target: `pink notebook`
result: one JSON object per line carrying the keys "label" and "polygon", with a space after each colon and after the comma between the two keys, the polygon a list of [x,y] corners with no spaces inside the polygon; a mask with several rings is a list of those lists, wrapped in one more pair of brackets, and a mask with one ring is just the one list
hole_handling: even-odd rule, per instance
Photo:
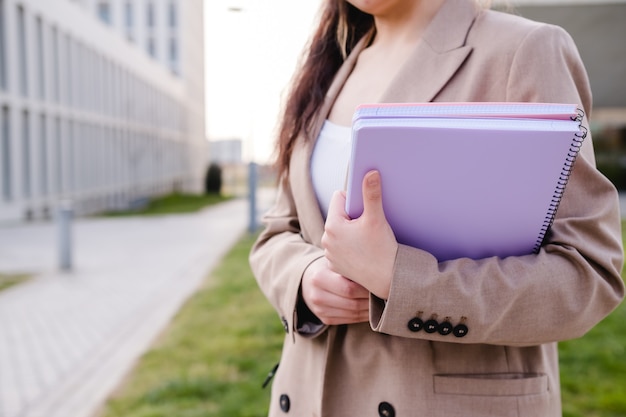
{"label": "pink notebook", "polygon": [[[547,104],[502,103],[438,103],[434,104],[361,106],[355,113],[352,130],[352,152],[347,181],[347,198],[346,211],[351,218],[359,217],[363,210],[361,183],[366,172],[375,168],[381,172],[385,214],[399,242],[428,251],[441,261],[464,257],[476,259],[494,256],[503,257],[536,253],[554,218],[571,169],[587,130],[581,126],[582,113],[571,105]],[[510,112],[512,104],[516,108],[515,113]],[[382,110],[382,115],[371,110]]]}
{"label": "pink notebook", "polygon": [[364,118],[440,117],[455,117],[466,118],[470,117],[495,118],[523,118],[565,120],[577,120],[582,114],[577,104],[555,103],[495,102],[435,102],[431,103],[395,103],[363,104],[357,107],[352,120]]}

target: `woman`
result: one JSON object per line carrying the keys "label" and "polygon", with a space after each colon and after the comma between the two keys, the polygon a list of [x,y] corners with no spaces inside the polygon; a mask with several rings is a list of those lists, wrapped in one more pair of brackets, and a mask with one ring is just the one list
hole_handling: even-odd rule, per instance
{"label": "woman", "polygon": [[[459,259],[439,263],[428,252],[398,244],[384,217],[381,202],[381,178],[375,171],[364,177],[365,211],[359,219],[349,220],[343,211],[344,194],[332,191],[341,188],[346,170],[350,120],[357,104],[369,102],[492,101],[579,103],[589,115],[592,100],[586,73],[572,39],[560,28],[481,8],[471,0],[325,0],[320,23],[290,92],[278,138],[280,183],[276,204],[265,217],[266,228],[251,251],[250,262],[260,287],[279,314],[287,331],[280,364],[273,384],[270,415],[321,416],[539,416],[561,416],[557,341],[581,336],[612,311],[623,298],[624,286],[620,276],[623,261],[617,193],[611,183],[596,170],[591,139],[588,135],[578,157],[554,223],[538,255],[503,258]],[[428,332],[415,324],[421,321],[432,324]]]}

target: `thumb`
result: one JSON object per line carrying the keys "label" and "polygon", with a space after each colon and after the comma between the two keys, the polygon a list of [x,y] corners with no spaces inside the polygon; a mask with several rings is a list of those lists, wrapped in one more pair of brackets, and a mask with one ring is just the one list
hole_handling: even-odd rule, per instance
{"label": "thumb", "polygon": [[363,215],[369,216],[384,217],[384,213],[382,199],[382,192],[381,177],[379,172],[375,170],[368,172],[364,177],[362,185],[362,189],[364,209]]}
{"label": "thumb", "polygon": [[333,218],[337,216],[344,218],[349,218],[345,211],[346,199],[346,195],[344,191],[337,190],[333,194],[329,205],[327,219],[333,217]]}

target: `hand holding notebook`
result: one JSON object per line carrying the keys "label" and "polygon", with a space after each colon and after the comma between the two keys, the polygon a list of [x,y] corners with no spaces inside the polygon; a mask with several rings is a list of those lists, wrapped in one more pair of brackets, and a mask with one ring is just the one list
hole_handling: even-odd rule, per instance
{"label": "hand holding notebook", "polygon": [[535,103],[429,103],[425,104],[386,104],[361,106],[356,110],[353,122],[352,152],[347,183],[346,211],[351,218],[359,217],[363,209],[361,182],[366,172],[375,169],[381,173],[385,214],[398,242],[429,251],[441,261],[462,257],[479,258],[530,254],[538,251],[542,241],[553,220],[575,159],[587,130],[581,125],[582,113],[576,105]]}

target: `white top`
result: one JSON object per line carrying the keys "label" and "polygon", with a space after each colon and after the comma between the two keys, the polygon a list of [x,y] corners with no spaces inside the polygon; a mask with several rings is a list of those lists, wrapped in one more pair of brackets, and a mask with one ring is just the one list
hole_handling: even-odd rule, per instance
{"label": "white top", "polygon": [[313,151],[311,162],[311,171],[313,187],[324,218],[326,218],[328,212],[328,208],[334,191],[344,189],[351,150],[351,127],[334,124],[326,120],[323,125]]}

